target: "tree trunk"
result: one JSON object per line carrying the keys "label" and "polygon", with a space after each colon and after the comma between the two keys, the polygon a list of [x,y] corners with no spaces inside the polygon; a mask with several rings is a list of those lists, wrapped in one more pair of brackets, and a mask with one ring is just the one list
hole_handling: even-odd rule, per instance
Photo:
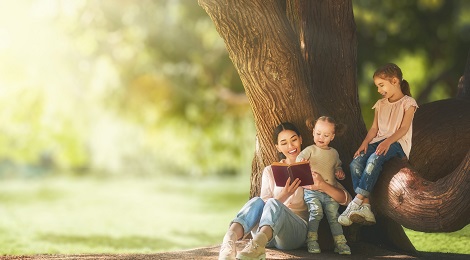
{"label": "tree trunk", "polygon": [[[302,127],[307,117],[316,114],[316,107],[309,87],[311,83],[299,47],[298,40],[284,13],[284,9],[279,1],[234,1],[202,0],[198,3],[205,9],[214,22],[217,30],[224,40],[230,57],[239,74],[252,109],[256,128],[256,149],[252,167],[252,175],[250,197],[259,195],[260,182],[262,171],[266,165],[278,160],[276,151],[272,137],[272,129],[281,122],[288,121]],[[300,129],[303,137],[311,138],[311,134],[304,127]]]}
{"label": "tree trunk", "polygon": [[[356,34],[351,1],[338,0],[334,1],[318,0],[265,1],[241,0],[237,1],[199,0],[200,4],[210,16],[226,45],[230,57],[242,81],[253,112],[256,128],[256,148],[253,163],[250,197],[258,195],[263,167],[278,160],[271,135],[274,127],[283,121],[289,121],[299,126],[306,145],[312,144],[312,137],[305,127],[305,118],[329,114],[349,127],[345,136],[336,138],[332,144],[339,152],[345,171],[349,172],[349,164],[354,153],[366,134],[366,130],[360,110],[356,77]],[[468,109],[468,100],[462,100],[454,116],[444,113],[442,118],[450,121],[440,122],[437,115],[446,110],[441,108],[449,104],[423,106],[417,110],[414,126],[413,148],[409,159],[415,170],[407,163],[395,160],[385,164],[383,172],[373,193],[372,202],[377,211],[377,225],[364,228],[359,233],[355,225],[344,231],[350,237],[390,246],[407,251],[415,251],[400,225],[422,231],[453,230],[468,224],[469,203],[462,194],[468,187],[468,152],[462,149],[468,149],[468,114],[460,109]],[[441,134],[447,137],[438,140],[447,140],[452,133],[465,139],[461,149],[441,149],[437,146],[428,145],[425,141]],[[353,193],[350,175],[342,183]],[[319,237],[323,239],[325,232],[329,233],[323,221]],[[427,167],[426,160],[436,160],[432,167]],[[447,142],[449,148],[460,142]],[[460,207],[453,213],[448,210],[452,207]],[[436,127],[445,127],[440,132],[436,134]],[[436,225],[432,227],[425,221],[430,221]],[[432,212],[430,207],[440,209]],[[431,112],[435,107],[440,110]],[[426,118],[429,112],[432,118]]]}

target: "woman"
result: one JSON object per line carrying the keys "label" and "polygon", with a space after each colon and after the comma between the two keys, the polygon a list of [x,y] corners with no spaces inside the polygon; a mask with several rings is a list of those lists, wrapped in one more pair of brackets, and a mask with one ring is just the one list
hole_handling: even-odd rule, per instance
{"label": "woman", "polygon": [[[288,250],[299,248],[305,244],[307,233],[308,210],[303,198],[303,188],[299,186],[300,180],[296,179],[290,184],[289,178],[284,187],[276,187],[271,166],[266,166],[263,172],[260,197],[254,197],[246,203],[231,223],[229,229],[224,237],[219,256],[219,260],[226,259],[256,260],[265,259],[265,247],[275,247],[279,249]],[[294,163],[301,150],[302,138],[297,128],[293,124],[285,122],[279,125],[274,129],[273,140],[278,151],[285,158],[280,161],[287,163]],[[329,185],[317,174],[313,174],[315,183],[311,189],[321,190],[343,205],[347,205],[352,198],[345,190]],[[235,242],[252,230],[253,238],[242,251],[237,254]],[[258,226],[256,230],[252,229]]]}

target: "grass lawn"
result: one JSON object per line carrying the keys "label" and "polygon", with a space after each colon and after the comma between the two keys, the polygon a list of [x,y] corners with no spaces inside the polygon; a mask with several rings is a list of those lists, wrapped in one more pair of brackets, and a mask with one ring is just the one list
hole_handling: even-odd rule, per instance
{"label": "grass lawn", "polygon": [[[0,255],[110,253],[151,253],[201,247],[219,244],[229,222],[248,198],[249,177],[232,179],[162,178],[115,178],[103,179],[58,177],[54,178],[19,180],[2,180],[0,186]],[[443,234],[428,234],[407,230],[408,235],[419,251],[449,252],[470,254],[470,225],[458,232]]]}

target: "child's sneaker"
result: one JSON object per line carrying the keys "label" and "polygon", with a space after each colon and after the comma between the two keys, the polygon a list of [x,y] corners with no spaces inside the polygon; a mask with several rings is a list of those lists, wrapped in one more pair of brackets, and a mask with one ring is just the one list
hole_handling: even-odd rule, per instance
{"label": "child's sneaker", "polygon": [[218,260],[235,260],[236,258],[236,246],[234,241],[227,241],[222,244],[220,250]]}
{"label": "child's sneaker", "polygon": [[338,217],[338,221],[341,225],[345,226],[349,226],[353,223],[350,218],[349,216],[351,212],[358,210],[360,207],[360,205],[359,205],[353,201],[351,201],[348,205],[345,211]]}
{"label": "child's sneaker", "polygon": [[339,254],[343,254],[350,255],[351,253],[350,247],[345,243],[347,242],[346,240],[344,236],[345,235],[336,235],[338,236],[334,236],[335,246],[334,252],[338,253]]}
{"label": "child's sneaker", "polygon": [[320,247],[317,241],[318,240],[318,236],[317,232],[308,232],[307,241],[308,252],[311,253],[321,253]]}
{"label": "child's sneaker", "polygon": [[358,223],[362,225],[372,225],[376,224],[376,220],[374,215],[372,212],[369,204],[364,204],[359,208],[361,209],[351,212],[349,215],[350,220],[355,223]]}
{"label": "child's sneaker", "polygon": [[265,247],[268,241],[266,236],[263,232],[258,232],[253,239],[249,241],[249,242],[244,249],[237,254],[236,258],[242,260],[266,260]]}

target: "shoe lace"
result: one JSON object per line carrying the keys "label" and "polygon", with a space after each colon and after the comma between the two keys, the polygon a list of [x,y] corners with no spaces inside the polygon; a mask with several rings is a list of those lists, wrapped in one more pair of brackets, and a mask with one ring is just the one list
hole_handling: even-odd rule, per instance
{"label": "shoe lace", "polygon": [[256,249],[260,246],[259,245],[251,239],[250,240],[246,246],[245,246],[244,250],[247,249],[251,248]]}
{"label": "shoe lace", "polygon": [[220,251],[223,251],[227,249],[227,250],[232,251],[233,249],[234,242],[232,241],[229,241],[222,243]]}

